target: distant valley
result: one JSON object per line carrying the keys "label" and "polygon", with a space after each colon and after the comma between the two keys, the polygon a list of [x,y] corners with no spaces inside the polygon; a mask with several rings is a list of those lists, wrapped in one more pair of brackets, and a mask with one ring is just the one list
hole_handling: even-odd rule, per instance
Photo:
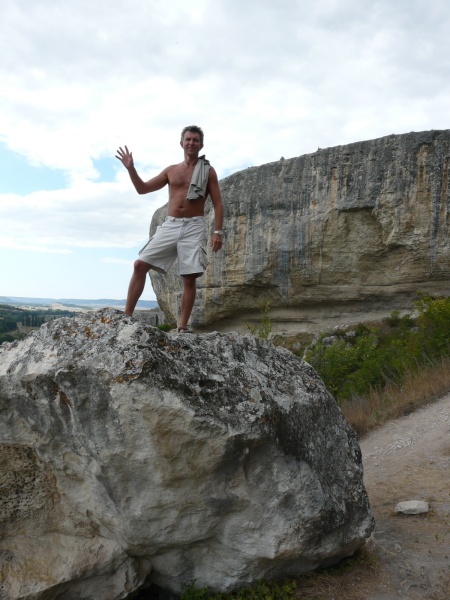
{"label": "distant valley", "polygon": [[[66,298],[62,299],[48,298],[18,297],[8,296],[0,296],[0,304],[7,304],[17,306],[51,306],[56,304],[70,308],[86,308],[93,309],[107,307],[123,308],[125,305],[125,299],[121,300],[111,299],[80,299]],[[158,307],[157,301],[150,301],[140,300],[136,308],[149,310]]]}

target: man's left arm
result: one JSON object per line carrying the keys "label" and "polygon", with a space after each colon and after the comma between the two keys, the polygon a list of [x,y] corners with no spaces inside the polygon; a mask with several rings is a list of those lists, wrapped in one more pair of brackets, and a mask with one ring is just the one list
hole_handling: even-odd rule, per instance
{"label": "man's left arm", "polygon": [[[217,174],[215,170],[211,167],[210,169],[208,185],[208,190],[214,209],[215,232],[222,231],[223,223],[223,206]],[[222,248],[222,235],[218,233],[214,233],[211,238],[210,246],[215,253]]]}

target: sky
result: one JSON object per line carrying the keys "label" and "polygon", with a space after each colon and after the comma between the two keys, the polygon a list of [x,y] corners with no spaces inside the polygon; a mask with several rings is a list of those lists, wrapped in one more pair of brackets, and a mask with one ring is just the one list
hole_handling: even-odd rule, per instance
{"label": "sky", "polygon": [[[406,132],[450,128],[450,13],[447,0],[167,0],[0,0],[0,296],[125,299],[134,260],[147,239],[152,213],[167,201],[167,189],[141,197],[136,193],[122,164],[114,157],[118,146],[128,145],[139,173],[145,181],[183,158],[178,138],[184,125],[197,124],[205,131],[204,151],[221,178],[248,167],[311,153],[324,148]],[[141,299],[156,299],[149,281]]]}

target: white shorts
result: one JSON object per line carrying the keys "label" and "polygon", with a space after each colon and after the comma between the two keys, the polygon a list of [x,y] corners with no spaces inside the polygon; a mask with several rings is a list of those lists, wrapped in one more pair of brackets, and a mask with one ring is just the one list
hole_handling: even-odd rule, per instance
{"label": "white shorts", "polygon": [[139,253],[139,259],[151,265],[153,269],[166,275],[178,256],[179,275],[202,274],[208,265],[206,247],[206,230],[204,217],[200,216],[188,218],[177,218],[168,216],[162,224],[158,226],[154,234]]}

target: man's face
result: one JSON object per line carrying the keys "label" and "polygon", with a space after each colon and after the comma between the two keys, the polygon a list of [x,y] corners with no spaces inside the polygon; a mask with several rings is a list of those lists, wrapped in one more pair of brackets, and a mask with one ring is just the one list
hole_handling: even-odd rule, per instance
{"label": "man's face", "polygon": [[181,141],[181,146],[188,155],[194,155],[199,153],[203,146],[200,140],[200,134],[195,132],[187,131],[186,131],[184,135],[182,143]]}

